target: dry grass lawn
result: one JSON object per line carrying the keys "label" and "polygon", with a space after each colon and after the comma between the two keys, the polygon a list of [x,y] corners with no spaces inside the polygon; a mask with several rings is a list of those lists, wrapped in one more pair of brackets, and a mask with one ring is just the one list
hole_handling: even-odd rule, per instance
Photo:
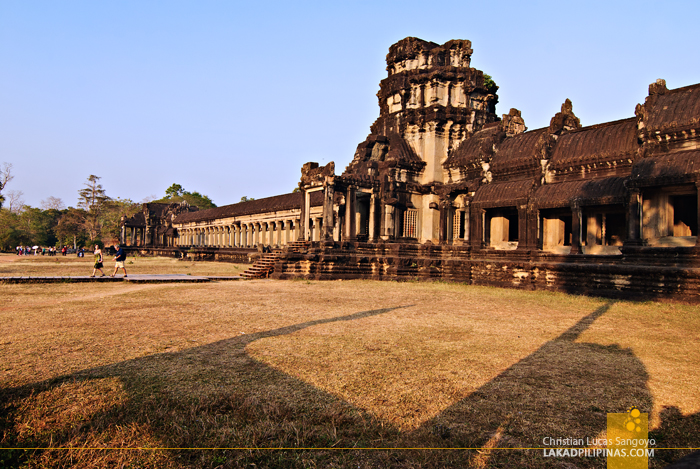
{"label": "dry grass lawn", "polygon": [[[1,447],[45,448],[38,450],[0,450],[4,465],[26,467],[569,467],[605,467],[604,459],[543,458],[541,450],[507,449],[541,447],[543,437],[605,437],[606,412],[623,412],[633,404],[648,413],[657,447],[700,447],[700,317],[697,307],[678,304],[618,302],[591,298],[435,283],[267,281],[267,280],[188,285],[70,284],[0,286]],[[650,467],[661,467],[684,452],[659,449]],[[163,268],[170,260],[138,259],[135,268]],[[195,265],[190,268],[205,271],[218,268]],[[443,448],[483,448],[475,451]],[[174,267],[189,265],[172,261]]]}

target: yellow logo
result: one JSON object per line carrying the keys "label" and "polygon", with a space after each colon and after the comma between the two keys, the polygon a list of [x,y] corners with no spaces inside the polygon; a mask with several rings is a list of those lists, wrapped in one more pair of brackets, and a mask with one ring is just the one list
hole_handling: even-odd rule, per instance
{"label": "yellow logo", "polygon": [[648,431],[648,414],[640,412],[636,407],[630,407],[626,413],[607,413],[607,469],[648,469],[648,457],[653,454],[653,448],[649,448]]}

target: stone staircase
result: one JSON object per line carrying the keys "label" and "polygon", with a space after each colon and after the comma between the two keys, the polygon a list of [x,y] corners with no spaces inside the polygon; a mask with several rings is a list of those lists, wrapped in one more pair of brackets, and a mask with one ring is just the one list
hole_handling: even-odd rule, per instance
{"label": "stone staircase", "polygon": [[[282,249],[273,249],[271,253],[265,253],[248,269],[241,274],[242,277],[249,279],[264,278],[268,278],[271,273],[274,272],[274,266],[282,253]],[[296,241],[288,243],[287,250],[294,252],[307,252],[309,245],[309,241]]]}
{"label": "stone staircase", "polygon": [[261,278],[268,278],[270,274],[274,271],[274,265],[279,257],[279,250],[275,250],[271,253],[265,253],[248,269],[241,274],[242,277],[250,279]]}

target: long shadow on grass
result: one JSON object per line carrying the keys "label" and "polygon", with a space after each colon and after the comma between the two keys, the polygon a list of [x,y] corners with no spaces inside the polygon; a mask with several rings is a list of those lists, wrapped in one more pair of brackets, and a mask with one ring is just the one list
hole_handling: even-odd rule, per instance
{"label": "long shadow on grass", "polygon": [[[158,446],[168,448],[289,447],[371,446],[375,441],[390,439],[397,432],[362,411],[313,386],[256,360],[246,353],[246,346],[255,341],[294,333],[313,326],[344,321],[354,321],[386,313],[406,306],[360,312],[340,317],[315,320],[262,332],[242,335],[175,353],[164,353],[85,370],[61,377],[16,388],[0,390],[0,402],[5,402],[0,417],[1,447],[117,446],[113,441],[120,439],[128,445],[139,446],[147,436]],[[118,378],[127,397],[126,403],[93,414],[81,422],[71,422],[32,437],[18,438],[13,428],[13,415],[23,399],[58,390],[63,386],[79,386],[107,378]],[[235,466],[254,461],[272,467],[292,467],[296,456],[290,461],[280,458],[284,453],[237,452],[223,456],[200,451],[171,451],[168,464],[201,467],[223,461]],[[45,450],[44,459],[68,466],[75,463],[75,453],[68,462],[66,452]],[[131,429],[137,435],[125,440],[121,429]],[[83,458],[104,457],[94,452],[83,452]],[[33,454],[35,460],[43,455]]]}
{"label": "long shadow on grass", "polygon": [[[56,429],[33,440],[14,441],[9,420],[14,411],[10,405],[0,426],[5,433],[3,447],[24,444],[46,445],[50,437],[53,445],[102,445],[114,438],[114,428],[129,428],[130,424],[151,436],[163,447],[177,448],[216,447],[304,447],[309,448],[354,447],[515,448],[544,446],[543,438],[599,438],[606,427],[606,412],[624,412],[631,404],[648,413],[652,407],[646,369],[628,348],[576,342],[583,333],[614,304],[608,302],[471,394],[412,432],[402,432],[332,395],[248,356],[244,348],[253,341],[293,333],[309,327],[340,321],[351,321],[385,313],[397,308],[368,311],[335,318],[316,320],[263,332],[244,335],[175,353],[166,353],[87,370],[45,382],[0,391],[2,402],[19,402],[34,393],[50,392],[61,386],[105,378],[119,378],[129,401],[94,415],[77,427]],[[293,451],[168,451],[161,465],[204,467],[242,467],[254,462],[259,467],[526,467],[561,467],[562,461],[542,458],[541,451],[401,450],[378,451],[297,450]],[[656,437],[675,445],[691,445],[693,437],[677,440],[675,434],[695,435],[700,426],[698,414],[683,418],[675,409],[668,409]],[[581,467],[602,467],[603,460],[578,459],[567,461]],[[141,461],[147,456],[129,454],[126,462]],[[65,454],[55,451],[43,457],[65,458]],[[657,459],[651,465],[659,467],[663,460]],[[141,433],[132,442],[143,442]],[[96,458],[100,454],[93,452],[86,457]]]}
{"label": "long shadow on grass", "polygon": [[[456,403],[416,431],[413,436],[415,442],[430,440],[436,446],[441,439],[443,446],[477,448],[540,448],[548,445],[544,438],[602,438],[607,425],[607,413],[624,412],[631,406],[636,406],[644,413],[652,410],[652,398],[647,386],[648,375],[643,363],[629,350],[615,345],[605,346],[597,344],[576,342],[582,334],[615,303],[609,302],[581,319],[573,326],[500,374],[466,398]],[[562,460],[542,459],[542,451],[487,450],[472,452],[467,464],[478,467],[562,467]],[[579,467],[604,467],[606,460],[578,458],[567,460]]]}

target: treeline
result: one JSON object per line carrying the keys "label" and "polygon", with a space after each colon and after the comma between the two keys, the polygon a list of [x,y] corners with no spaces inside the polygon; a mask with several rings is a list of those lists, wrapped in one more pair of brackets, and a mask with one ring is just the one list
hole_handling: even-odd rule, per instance
{"label": "treeline", "polygon": [[[136,203],[129,199],[112,198],[108,196],[99,181],[100,177],[90,174],[83,188],[78,191],[78,207],[66,207],[60,199],[52,197],[42,202],[42,208],[31,207],[22,203],[17,194],[22,195],[16,191],[9,198],[0,193],[0,250],[14,252],[17,246],[69,246],[76,247],[111,244],[119,240],[121,216],[131,217],[141,209],[141,203]],[[208,197],[195,192],[187,192],[179,184],[173,184],[166,192],[166,197],[155,202],[179,202],[183,200],[202,209],[217,207]],[[5,164],[0,175],[0,192],[11,181],[11,165]]]}

